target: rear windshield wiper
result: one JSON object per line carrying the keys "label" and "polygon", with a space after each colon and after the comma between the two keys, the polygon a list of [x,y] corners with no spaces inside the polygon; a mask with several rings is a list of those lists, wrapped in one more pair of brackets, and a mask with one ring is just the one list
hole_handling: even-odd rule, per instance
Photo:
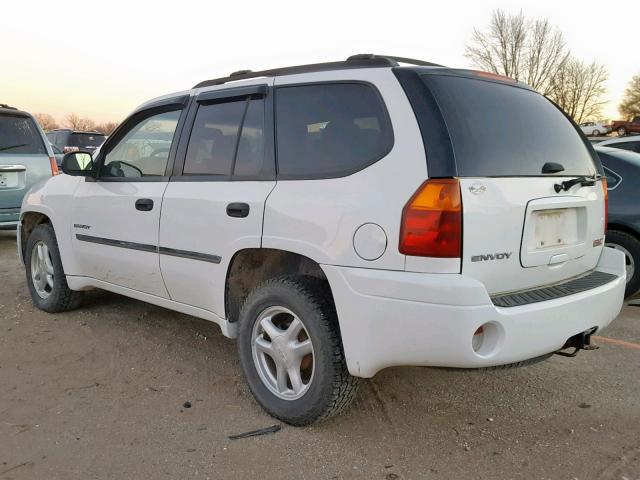
{"label": "rear windshield wiper", "polygon": [[24,143],[22,144],[13,145],[2,147],[0,147],[0,151],[10,150],[10,149],[22,147],[30,145],[26,143]]}
{"label": "rear windshield wiper", "polygon": [[554,189],[556,193],[563,191],[568,191],[574,186],[578,184],[582,186],[592,186],[602,177],[599,175],[595,175],[590,176],[581,176],[555,184],[554,185]]}

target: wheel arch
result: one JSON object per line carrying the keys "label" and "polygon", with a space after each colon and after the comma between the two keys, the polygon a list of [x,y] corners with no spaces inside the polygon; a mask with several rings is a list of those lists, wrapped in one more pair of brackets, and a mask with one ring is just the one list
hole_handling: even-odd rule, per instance
{"label": "wheel arch", "polygon": [[[287,275],[305,275],[315,277],[327,283],[330,293],[331,286],[320,264],[314,260],[301,254],[290,251],[271,248],[246,248],[236,252],[230,260],[226,275],[224,296],[226,317],[231,324],[237,322],[241,306],[249,292],[258,285],[269,279]],[[332,292],[330,301],[335,304]]]}
{"label": "wheel arch", "polygon": [[18,238],[18,245],[20,257],[24,265],[25,251],[27,242],[30,234],[37,225],[48,223],[52,224],[51,218],[47,214],[36,211],[26,211],[21,214]]}
{"label": "wheel arch", "polygon": [[639,240],[640,240],[640,232],[634,228],[625,224],[621,223],[613,222],[609,222],[607,226],[607,233],[610,231],[618,231],[630,235]]}

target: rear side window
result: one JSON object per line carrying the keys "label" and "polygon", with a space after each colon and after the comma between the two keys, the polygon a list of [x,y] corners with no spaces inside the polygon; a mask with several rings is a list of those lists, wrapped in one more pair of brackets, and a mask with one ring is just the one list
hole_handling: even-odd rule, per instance
{"label": "rear side window", "polygon": [[615,143],[607,145],[607,146],[611,147],[630,151],[640,153],[640,141],[636,142],[625,142]]}
{"label": "rear side window", "polygon": [[283,87],[277,89],[276,105],[278,178],[293,179],[338,177],[353,173],[379,160],[389,152],[393,143],[393,134],[386,109],[377,91],[370,85],[355,83],[336,83]]}
{"label": "rear side window", "polygon": [[0,154],[47,154],[43,140],[33,120],[29,117],[13,116],[2,116],[0,119]]}
{"label": "rear side window", "polygon": [[264,159],[264,101],[260,99],[245,99],[229,102],[199,105],[188,144],[183,173],[187,175],[204,175],[229,176],[233,174],[235,178],[254,177],[260,173]]}
{"label": "rear side window", "polygon": [[443,115],[453,146],[458,176],[466,177],[541,176],[543,164],[550,162],[560,163],[565,168],[558,176],[594,174],[596,169],[589,151],[571,123],[554,105],[538,93],[522,88],[470,78],[442,75],[422,75],[423,80],[432,92]]}

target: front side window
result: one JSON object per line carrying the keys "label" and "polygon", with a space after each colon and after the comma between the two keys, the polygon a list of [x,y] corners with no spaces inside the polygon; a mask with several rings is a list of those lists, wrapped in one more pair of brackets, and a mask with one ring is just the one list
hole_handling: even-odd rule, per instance
{"label": "front side window", "polygon": [[386,110],[377,92],[372,86],[356,83],[337,83],[283,87],[278,88],[276,101],[278,178],[329,178],[347,175],[366,167],[385,156],[390,150],[393,143],[393,134]]}
{"label": "front side window", "polygon": [[133,126],[117,144],[106,153],[101,170],[101,176],[108,177],[125,177],[164,176],[166,169],[170,150],[181,111],[177,110],[158,114],[145,118]]}

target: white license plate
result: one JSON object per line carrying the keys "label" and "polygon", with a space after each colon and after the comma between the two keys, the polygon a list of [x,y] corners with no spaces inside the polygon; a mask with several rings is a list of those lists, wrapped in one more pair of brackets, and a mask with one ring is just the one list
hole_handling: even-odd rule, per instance
{"label": "white license plate", "polygon": [[547,210],[534,212],[535,227],[534,236],[534,244],[536,249],[543,249],[551,247],[557,247],[576,243],[578,238],[578,226],[576,209],[572,208],[564,208],[566,209]]}

